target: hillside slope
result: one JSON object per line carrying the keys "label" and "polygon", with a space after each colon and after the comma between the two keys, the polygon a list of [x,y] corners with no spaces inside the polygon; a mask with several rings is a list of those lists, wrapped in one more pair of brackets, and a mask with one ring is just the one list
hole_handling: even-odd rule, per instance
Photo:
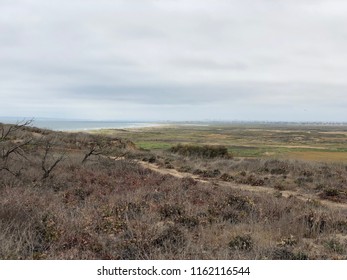
{"label": "hillside slope", "polygon": [[[129,140],[79,133],[60,133],[23,126],[0,125],[0,259],[347,259],[347,215],[344,208],[332,207],[314,199],[308,200],[282,194],[278,191],[253,191],[260,186],[243,183],[234,188],[235,182],[229,182],[214,178],[193,177],[191,173],[178,171],[181,176],[174,176],[161,165],[172,168],[184,159],[175,156],[170,164],[149,152],[137,150]],[[156,166],[140,163],[139,159],[158,162]],[[212,166],[219,161],[203,160]],[[193,164],[199,159],[186,159]],[[222,159],[232,164],[234,159]]]}

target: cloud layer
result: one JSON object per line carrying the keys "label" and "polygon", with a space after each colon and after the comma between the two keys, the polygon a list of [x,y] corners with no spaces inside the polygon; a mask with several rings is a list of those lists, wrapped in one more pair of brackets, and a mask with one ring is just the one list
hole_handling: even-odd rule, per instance
{"label": "cloud layer", "polygon": [[347,121],[346,75],[347,47],[347,5],[346,1],[292,0],[279,1],[271,0],[199,0],[98,0],[51,1],[35,0],[2,0],[0,5],[0,95],[3,104],[0,115],[15,116],[153,120],[240,120]]}

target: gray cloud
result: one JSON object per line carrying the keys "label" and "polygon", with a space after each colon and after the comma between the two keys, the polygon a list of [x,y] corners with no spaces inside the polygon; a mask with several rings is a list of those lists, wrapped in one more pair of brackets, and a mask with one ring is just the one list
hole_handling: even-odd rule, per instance
{"label": "gray cloud", "polygon": [[[51,2],[40,0],[0,1],[0,97],[5,105],[0,115],[56,116],[62,113],[67,117],[110,118],[179,119],[183,117],[190,119],[218,118],[223,119],[295,119],[299,116],[304,119],[335,120],[347,120],[345,95],[347,87],[346,72],[347,26],[347,4],[341,1],[297,0],[274,1],[270,0],[221,0],[217,1],[207,0],[131,0],[99,1],[83,0]],[[292,110],[307,106],[311,108],[309,117]]]}

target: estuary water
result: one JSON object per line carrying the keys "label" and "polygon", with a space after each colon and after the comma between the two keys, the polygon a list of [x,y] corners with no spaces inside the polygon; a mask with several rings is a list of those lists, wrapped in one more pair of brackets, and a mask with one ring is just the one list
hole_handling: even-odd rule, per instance
{"label": "estuary water", "polygon": [[[39,119],[34,119],[31,125],[38,128],[47,129],[58,131],[81,131],[103,129],[114,129],[135,128],[157,126],[161,124],[156,123],[145,122],[109,121],[93,121],[71,120],[61,120]],[[5,118],[0,118],[0,122],[7,123],[16,123],[24,120],[23,119]]]}

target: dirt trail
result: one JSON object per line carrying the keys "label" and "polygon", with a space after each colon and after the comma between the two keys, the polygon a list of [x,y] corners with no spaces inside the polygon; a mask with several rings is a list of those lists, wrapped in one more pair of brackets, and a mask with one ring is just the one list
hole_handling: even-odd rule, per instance
{"label": "dirt trail", "polygon": [[[212,182],[215,186],[216,185],[233,188],[234,189],[244,190],[252,192],[259,192],[263,193],[274,194],[275,192],[274,188],[247,185],[243,184],[239,184],[231,182],[227,182],[220,180],[214,178],[213,180],[203,179],[199,176],[184,172],[180,172],[174,169],[170,169],[162,168],[154,164],[146,162],[140,161],[135,161],[145,168],[146,168],[159,173],[163,175],[170,175],[179,178],[183,178],[188,177],[192,178],[197,181],[204,183]],[[313,201],[317,201],[322,205],[331,208],[336,209],[343,210],[347,211],[347,204],[343,203],[336,203],[331,201],[325,200],[320,199],[317,195],[311,194],[302,193],[295,191],[281,191],[281,195],[286,198],[292,196],[296,198],[306,202]]]}

